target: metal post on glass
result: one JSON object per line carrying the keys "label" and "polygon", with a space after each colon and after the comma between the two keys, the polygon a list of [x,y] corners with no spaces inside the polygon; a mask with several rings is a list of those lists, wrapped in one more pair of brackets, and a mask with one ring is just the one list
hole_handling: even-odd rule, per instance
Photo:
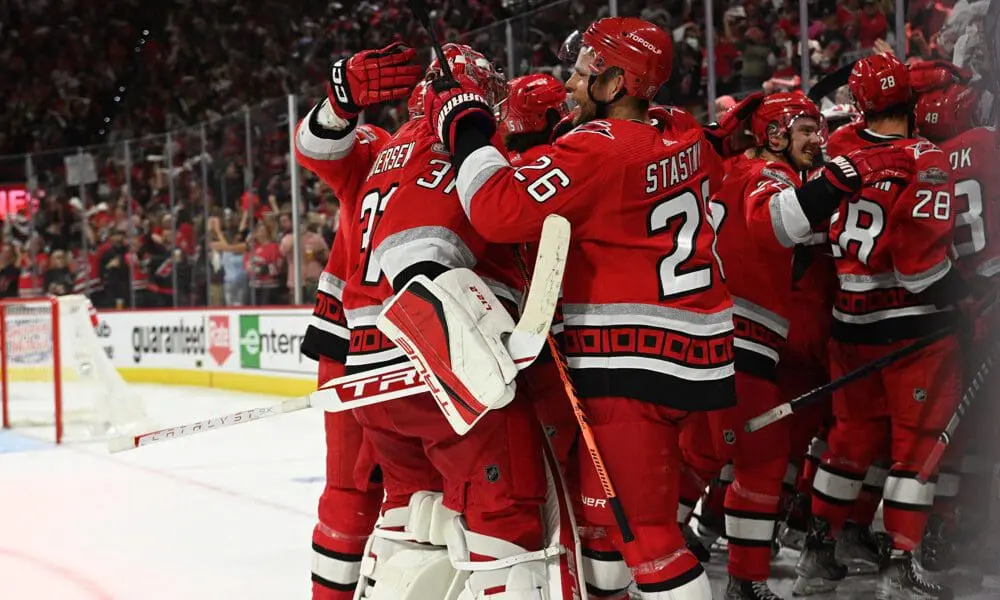
{"label": "metal post on glass", "polygon": [[202,244],[205,266],[205,279],[206,305],[211,305],[211,293],[212,271],[211,252],[209,246],[210,239],[209,222],[210,215],[209,204],[209,190],[208,153],[206,127],[203,123],[200,128],[201,156],[201,167],[204,234]]}
{"label": "metal post on glass", "polygon": [[[255,215],[256,203],[254,195],[254,165],[252,149],[252,129],[250,109],[248,105],[244,110],[245,126],[245,149],[246,165],[244,171],[244,189],[247,200],[247,205],[249,229],[249,234],[246,241],[246,252],[252,255],[254,244]],[[253,307],[257,305],[256,286],[250,285],[250,302]],[[248,274],[249,281],[253,283],[255,275],[252,269],[252,260],[251,263],[251,270]]]}
{"label": "metal post on glass", "polygon": [[133,246],[135,237],[141,234],[133,224],[132,179],[132,166],[130,141],[125,139],[123,147],[124,179],[124,197],[126,204],[126,212],[128,224],[126,228],[129,257],[128,263],[129,267],[129,304],[130,308],[136,308],[135,277],[135,262],[138,258],[138,252],[134,251]]}
{"label": "metal post on glass", "polygon": [[293,304],[298,305],[303,304],[303,284],[300,216],[301,208],[301,191],[299,187],[299,172],[295,154],[295,130],[297,122],[297,108],[295,95],[289,94],[287,98],[288,104],[289,152],[288,162],[290,173],[291,201],[293,237],[293,259],[292,263],[293,275]]}
{"label": "metal post on glass", "polygon": [[166,173],[168,181],[169,212],[171,216],[171,246],[170,250],[172,290],[173,307],[178,307],[178,266],[177,253],[178,249],[177,240],[177,225],[176,194],[173,170],[173,138],[172,133],[167,133],[166,138],[166,146],[164,154],[164,159],[166,163]]}
{"label": "metal post on glass", "polygon": [[89,299],[92,294],[92,278],[88,234],[90,227],[90,223],[88,213],[88,205],[86,195],[86,182],[84,163],[85,158],[83,148],[78,146],[77,155],[77,161],[76,176],[78,180],[78,195],[81,205],[81,227],[82,249],[81,251],[85,276],[84,282],[84,293]]}
{"label": "metal post on glass", "polygon": [[708,120],[710,123],[716,120],[715,102],[717,93],[717,85],[715,57],[715,29],[713,7],[713,0],[706,0],[705,5],[705,11],[707,58],[707,102]]}
{"label": "metal post on glass", "polygon": [[[36,213],[35,213],[37,198],[37,179],[34,173],[34,168],[31,154],[25,154],[25,172],[27,192],[28,197],[27,201],[29,232],[28,248],[33,286],[37,284],[39,288],[44,288],[43,283],[40,278],[40,274],[37,263],[37,253],[35,239],[39,234],[35,227]],[[41,289],[42,296],[47,290]]]}
{"label": "metal post on glass", "polygon": [[799,0],[799,19],[800,37],[801,79],[802,92],[808,93],[811,86],[811,59],[809,45],[809,34],[808,36],[809,25],[808,4],[807,0]]}

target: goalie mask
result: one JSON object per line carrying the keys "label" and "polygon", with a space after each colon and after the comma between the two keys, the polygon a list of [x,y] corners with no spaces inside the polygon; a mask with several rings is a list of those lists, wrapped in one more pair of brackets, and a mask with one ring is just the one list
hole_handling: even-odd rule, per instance
{"label": "goalie mask", "polygon": [[[481,53],[464,44],[448,43],[441,48],[454,77],[464,76],[468,77],[478,85],[483,92],[486,100],[490,106],[494,106],[504,99],[506,95],[506,81],[504,76],[496,66]],[[427,82],[443,76],[438,57],[435,56],[427,70]]]}

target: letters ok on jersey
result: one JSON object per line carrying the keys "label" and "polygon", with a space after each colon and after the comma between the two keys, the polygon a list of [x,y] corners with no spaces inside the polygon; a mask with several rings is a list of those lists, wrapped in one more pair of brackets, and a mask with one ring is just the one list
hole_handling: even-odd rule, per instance
{"label": "letters ok on jersey", "polygon": [[467,158],[458,181],[459,196],[474,227],[491,241],[511,243],[537,241],[545,216],[554,212],[568,218],[574,230],[563,290],[567,358],[581,397],[629,397],[682,409],[709,410],[733,405],[732,302],[722,278],[722,270],[714,251],[715,233],[709,210],[710,170],[716,157],[699,129],[671,134],[669,139],[650,124],[609,119],[587,123],[566,134],[532,163],[513,168],[495,147],[482,147]]}

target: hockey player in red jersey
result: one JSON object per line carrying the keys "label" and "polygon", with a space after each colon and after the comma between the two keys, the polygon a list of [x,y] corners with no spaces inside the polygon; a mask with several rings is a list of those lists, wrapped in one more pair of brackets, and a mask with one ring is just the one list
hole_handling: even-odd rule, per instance
{"label": "hockey player in red jersey", "polygon": [[[458,195],[475,229],[495,242],[522,242],[537,239],[545,216],[558,212],[572,223],[574,232],[564,284],[566,352],[579,395],[636,539],[624,543],[588,458],[580,457],[585,521],[603,529],[631,566],[639,598],[709,599],[712,595],[705,571],[685,547],[677,522],[680,424],[690,412],[729,408],[735,400],[732,305],[714,249],[715,235],[708,207],[705,154],[710,146],[701,131],[689,131],[670,139],[648,122],[648,100],[669,77],[672,51],[669,36],[646,20],[610,17],[594,23],[584,35],[584,46],[567,87],[578,104],[577,127],[557,140],[535,163],[514,169],[501,152],[489,144],[496,125],[481,91],[470,80],[438,87],[428,98],[428,114],[457,168]],[[865,166],[836,176],[859,182],[870,173]],[[794,232],[810,224],[807,217],[788,225]],[[653,471],[636,471],[635,464],[663,466]]]}
{"label": "hockey player in red jersey", "polygon": [[[433,397],[422,395],[355,409],[366,443],[358,468],[374,461],[381,467],[385,491],[381,518],[365,550],[357,594],[374,599],[455,597],[459,600],[497,596],[516,599],[534,597],[540,587],[553,599],[571,597],[577,587],[567,567],[573,548],[558,535],[574,533],[563,512],[557,515],[556,534],[542,524],[543,508],[547,495],[547,472],[557,466],[542,455],[543,433],[523,392],[502,409],[487,412],[464,437],[455,434]],[[493,255],[486,242],[473,231],[457,202],[454,170],[425,118],[417,117],[405,124],[368,159],[347,134],[354,129],[349,102],[357,92],[349,68],[338,77],[335,69],[331,109],[327,115],[340,140],[334,145],[351,177],[357,179],[354,244],[358,260],[348,277],[343,298],[352,339],[347,360],[348,372],[360,372],[407,359],[383,327],[396,316],[395,309],[413,298],[411,282],[428,281],[428,285],[443,286],[457,278],[475,278],[485,306],[500,308],[500,297],[515,306],[519,296],[510,248],[497,248]],[[451,71],[476,79],[496,102],[503,95],[503,81],[486,58],[467,47],[451,44],[444,48]],[[436,60],[428,71],[429,78],[442,76]],[[570,550],[556,553],[557,544]]]}
{"label": "hockey player in red jersey", "polygon": [[[866,128],[857,133],[872,146],[904,149],[916,161],[916,175],[905,183],[890,181],[868,186],[841,207],[831,222],[830,234],[840,282],[831,325],[831,377],[839,377],[915,340],[953,324],[956,303],[966,297],[968,288],[948,257],[954,220],[948,158],[930,141],[914,139],[910,124],[913,103],[907,68],[896,57],[877,54],[858,61],[848,82],[856,104],[866,118]],[[878,578],[878,595],[888,598],[950,598],[950,591],[924,579],[914,567],[912,553],[921,538],[933,494],[933,484],[922,484],[914,477],[959,400],[961,380],[958,342],[952,335],[834,394],[835,425],[829,436],[829,449],[815,478],[810,531],[797,567],[796,594],[806,594],[832,589],[845,573],[834,557],[834,535],[845,524],[867,469],[887,444],[893,462],[885,485],[884,520],[893,545],[890,561]]]}
{"label": "hockey player in red jersey", "polygon": [[[979,98],[973,88],[950,82],[919,95],[915,111],[918,133],[938,144],[948,158],[955,184],[955,246],[958,267],[968,280],[977,280],[983,288],[995,288],[1000,266],[1000,183],[993,171],[1000,162],[1000,145],[994,128],[973,126]],[[967,503],[961,511],[974,517],[985,515],[984,500],[987,496],[992,475],[989,469],[980,466],[991,462],[983,460],[992,454],[988,440],[992,439],[996,415],[989,402],[976,402],[963,421],[962,436],[948,448],[948,454],[938,478],[934,506],[921,547],[920,562],[927,570],[938,571],[948,568],[953,559],[951,546],[956,534],[955,519],[959,490]],[[966,373],[974,373],[983,359],[989,333],[997,323],[997,311],[989,310],[976,320],[966,363]],[[965,463],[967,467],[959,470],[954,463]]]}
{"label": "hockey player in red jersey", "polygon": [[[352,264],[357,262],[352,235],[358,208],[356,202],[359,180],[356,171],[363,164],[370,164],[390,137],[384,130],[364,124],[347,133],[332,127],[332,98],[323,101],[299,123],[296,134],[296,158],[300,164],[314,173],[329,186],[340,200],[339,226],[328,261],[320,280],[313,314],[302,344],[303,353],[319,363],[318,384],[343,375],[350,341],[343,301],[345,283]],[[324,416],[327,450],[326,483],[318,505],[319,520],[313,531],[312,579],[314,600],[351,600],[358,583],[366,543],[378,517],[383,492],[377,473],[359,486],[354,480],[355,463],[363,445],[361,427],[351,412],[329,413]],[[367,103],[403,97],[423,72],[417,67],[398,66],[406,61],[407,52],[397,47],[376,52],[360,53],[347,60],[357,75],[359,64],[364,66],[356,85],[370,95],[361,102]],[[345,135],[353,140],[350,153],[344,155],[342,147]],[[346,167],[345,161],[352,161],[351,167]]]}

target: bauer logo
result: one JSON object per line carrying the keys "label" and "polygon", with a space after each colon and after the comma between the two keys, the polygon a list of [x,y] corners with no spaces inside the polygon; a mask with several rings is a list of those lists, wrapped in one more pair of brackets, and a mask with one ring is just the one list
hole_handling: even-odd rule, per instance
{"label": "bauer logo", "polygon": [[239,317],[240,327],[240,365],[244,368],[260,369],[261,342],[260,329],[259,323],[260,319],[258,315],[242,315]]}
{"label": "bauer logo", "polygon": [[232,353],[230,342],[230,319],[228,315],[210,315],[208,321],[208,353],[218,365],[222,366]]}

